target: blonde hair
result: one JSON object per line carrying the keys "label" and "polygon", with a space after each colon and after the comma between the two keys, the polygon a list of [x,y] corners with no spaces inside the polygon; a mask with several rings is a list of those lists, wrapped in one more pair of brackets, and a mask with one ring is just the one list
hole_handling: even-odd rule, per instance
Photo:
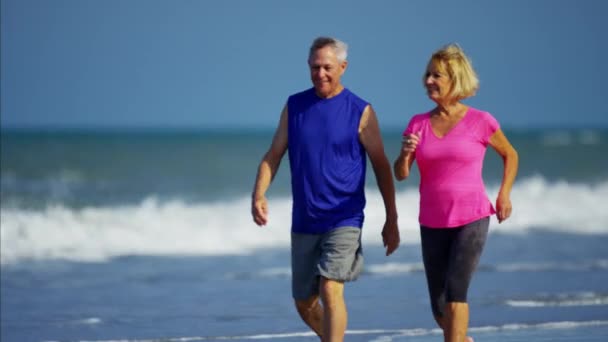
{"label": "blonde hair", "polygon": [[[446,72],[452,82],[452,88],[449,94],[453,99],[460,100],[473,96],[479,88],[479,80],[470,60],[459,45],[454,42],[445,46],[433,53],[429,61],[428,66],[433,65]],[[426,71],[423,80],[423,84],[426,80]]]}

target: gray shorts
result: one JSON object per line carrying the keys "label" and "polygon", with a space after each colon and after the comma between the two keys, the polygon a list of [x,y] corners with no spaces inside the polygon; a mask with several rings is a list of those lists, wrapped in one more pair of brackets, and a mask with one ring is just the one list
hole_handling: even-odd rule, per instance
{"label": "gray shorts", "polygon": [[304,300],[319,294],[320,276],[333,280],[344,282],[353,281],[359,276],[363,267],[363,257],[361,239],[361,229],[354,227],[338,227],[324,234],[309,234],[291,233],[291,242],[292,284],[292,295],[295,300]]}

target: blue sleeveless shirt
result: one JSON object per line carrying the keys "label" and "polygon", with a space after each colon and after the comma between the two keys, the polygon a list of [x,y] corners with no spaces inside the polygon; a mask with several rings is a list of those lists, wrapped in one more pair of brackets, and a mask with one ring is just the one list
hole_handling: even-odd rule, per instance
{"label": "blue sleeveless shirt", "polygon": [[293,201],[292,214],[292,232],[298,233],[321,234],[335,228],[346,226],[362,227],[364,219],[363,211],[366,203],[364,191],[366,170],[366,152],[359,140],[359,123],[364,110],[368,103],[345,88],[340,94],[328,99],[321,98],[316,95],[314,87],[305,91],[292,95],[288,99],[288,151],[290,164]]}

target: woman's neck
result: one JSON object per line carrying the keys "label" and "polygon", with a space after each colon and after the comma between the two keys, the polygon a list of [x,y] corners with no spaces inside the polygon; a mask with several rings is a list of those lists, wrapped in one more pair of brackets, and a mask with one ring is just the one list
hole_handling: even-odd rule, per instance
{"label": "woman's neck", "polygon": [[437,107],[433,110],[432,114],[440,116],[449,117],[459,116],[462,115],[466,108],[466,106],[459,102],[455,102],[451,103],[437,103]]}

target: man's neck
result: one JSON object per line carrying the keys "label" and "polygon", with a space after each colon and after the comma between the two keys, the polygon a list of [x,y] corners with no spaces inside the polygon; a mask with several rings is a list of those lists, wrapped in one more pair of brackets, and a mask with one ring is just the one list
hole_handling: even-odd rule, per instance
{"label": "man's neck", "polygon": [[330,93],[328,95],[324,95],[320,94],[317,92],[316,93],[317,96],[323,99],[329,99],[334,97],[338,95],[344,90],[344,86],[340,84]]}

